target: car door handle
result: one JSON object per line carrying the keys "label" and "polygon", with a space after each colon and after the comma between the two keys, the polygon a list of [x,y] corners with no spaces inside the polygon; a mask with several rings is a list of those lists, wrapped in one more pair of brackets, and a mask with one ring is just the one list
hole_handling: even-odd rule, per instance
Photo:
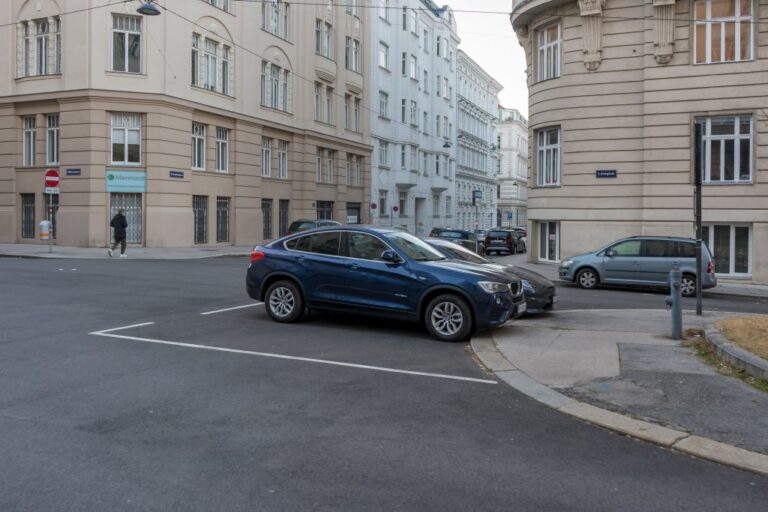
{"label": "car door handle", "polygon": [[350,263],[349,268],[352,270],[357,270],[359,269],[359,265],[355,263],[351,264]]}

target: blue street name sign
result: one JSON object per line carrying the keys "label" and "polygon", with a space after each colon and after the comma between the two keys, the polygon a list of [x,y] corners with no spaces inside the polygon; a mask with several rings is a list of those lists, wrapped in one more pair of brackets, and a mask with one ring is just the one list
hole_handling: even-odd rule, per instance
{"label": "blue street name sign", "polygon": [[599,178],[616,178],[617,176],[617,170],[596,170],[596,177]]}
{"label": "blue street name sign", "polygon": [[81,174],[81,169],[79,168],[68,168],[70,169],[66,169],[66,176],[80,176]]}
{"label": "blue street name sign", "polygon": [[171,170],[169,173],[170,178],[184,178],[184,172],[182,171],[176,171]]}

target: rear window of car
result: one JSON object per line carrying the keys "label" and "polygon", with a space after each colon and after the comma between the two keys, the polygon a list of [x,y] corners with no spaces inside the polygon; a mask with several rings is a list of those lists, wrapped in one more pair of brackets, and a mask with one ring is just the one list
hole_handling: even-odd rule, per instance
{"label": "rear window of car", "polygon": [[448,238],[459,239],[463,238],[463,234],[459,232],[455,231],[442,231],[437,235],[444,238]]}
{"label": "rear window of car", "polygon": [[487,236],[493,237],[496,238],[501,238],[499,237],[506,238],[508,234],[508,232],[506,231],[489,231]]}
{"label": "rear window of car", "polygon": [[292,250],[328,255],[339,255],[341,231],[332,231],[312,234],[290,240],[285,243],[286,248]]}
{"label": "rear window of car", "polygon": [[679,253],[679,257],[686,258],[696,258],[695,248],[695,244],[691,242],[677,242]]}
{"label": "rear window of car", "polygon": [[294,233],[306,230],[313,229],[315,226],[315,222],[299,221],[295,221],[289,227],[288,231]]}

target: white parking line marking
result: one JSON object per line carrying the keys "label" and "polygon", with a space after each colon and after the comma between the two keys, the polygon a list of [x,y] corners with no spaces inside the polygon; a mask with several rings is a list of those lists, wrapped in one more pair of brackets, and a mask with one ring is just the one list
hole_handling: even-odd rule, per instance
{"label": "white parking line marking", "polygon": [[179,342],[115,334],[110,334],[115,331],[155,324],[154,321],[140,324],[93,332],[88,334],[99,336],[157,344],[222,352],[296,361],[330,365],[409,375],[420,376],[486,384],[497,384],[495,380],[482,379],[443,374],[412,371],[335,361],[252,351]]}
{"label": "white parking line marking", "polygon": [[211,311],[200,313],[200,315],[209,315],[224,312],[240,309],[263,305],[263,302],[258,302],[254,303],[245,305],[222,309]]}

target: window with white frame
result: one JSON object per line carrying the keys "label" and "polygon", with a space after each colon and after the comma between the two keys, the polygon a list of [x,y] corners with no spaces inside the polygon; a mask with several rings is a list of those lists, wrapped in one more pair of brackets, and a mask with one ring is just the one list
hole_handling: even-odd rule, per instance
{"label": "window with white frame", "polygon": [[229,137],[230,130],[225,128],[217,127],[216,129],[215,152],[215,170],[219,172],[229,172],[229,155],[228,151]]}
{"label": "window with white frame", "polygon": [[271,177],[271,152],[272,138],[262,136],[261,161],[261,177]]}
{"label": "window with white frame", "polygon": [[380,0],[379,17],[389,23],[390,21],[390,16],[389,12],[391,8],[391,0]]}
{"label": "window with white frame", "polygon": [[351,114],[352,98],[350,94],[345,94],[344,99],[344,127],[346,130],[350,130]]}
{"label": "window with white frame", "polygon": [[414,145],[410,145],[410,169],[413,170],[418,170],[418,146]]}
{"label": "window with white frame", "polygon": [[17,41],[20,57],[17,62],[17,77],[53,75],[61,73],[61,21],[59,17],[50,17],[43,19],[18,22]]}
{"label": "window with white frame", "polygon": [[433,194],[432,199],[432,211],[433,217],[439,217],[440,213],[440,195],[438,194]]}
{"label": "window with white frame", "polygon": [[422,129],[424,134],[426,135],[428,134],[429,122],[428,113],[429,112],[425,111],[423,112],[423,116]]}
{"label": "window with white frame", "polygon": [[221,77],[221,93],[225,95],[232,95],[230,80],[230,60],[231,48],[226,45],[222,45]]}
{"label": "window with white frame", "polygon": [[389,95],[385,92],[379,90],[379,117],[387,118],[389,117],[388,112]]}
{"label": "window with white frame", "polygon": [[192,125],[192,169],[201,170],[205,170],[205,143],[206,127],[204,124],[193,122]]}
{"label": "window with white frame", "polygon": [[314,121],[322,121],[322,92],[323,86],[319,83],[315,81],[314,88]]}
{"label": "window with white frame", "polygon": [[218,44],[216,41],[206,38],[205,40],[204,63],[204,74],[203,87],[214,92],[217,88],[218,80]]}
{"label": "window with white frame", "polygon": [[323,177],[323,149],[317,147],[316,154],[316,183],[322,183]]}
{"label": "window with white frame", "polygon": [[378,65],[385,69],[389,69],[389,46],[383,42],[379,42]]}
{"label": "window with white frame", "polygon": [[429,158],[429,154],[423,151],[422,156],[422,172],[425,176],[428,175],[428,171],[429,167],[428,166]]}
{"label": "window with white frame", "polygon": [[353,166],[354,175],[353,184],[356,186],[363,186],[362,169],[362,164],[363,156],[356,155],[354,159],[354,168]]}
{"label": "window with white frame", "polygon": [[560,54],[561,24],[557,23],[552,25],[542,28],[537,31],[537,46],[538,50],[537,65],[537,80],[540,81],[560,77]]}
{"label": "window with white frame", "polygon": [[353,162],[353,155],[347,152],[347,157],[345,165],[345,185],[352,185],[352,176],[353,170],[352,172]]}
{"label": "window with white frame", "polygon": [[694,34],[695,64],[743,61],[753,59],[752,52],[754,34],[753,5],[753,0],[695,0],[694,5]]}
{"label": "window with white frame", "polygon": [[267,61],[262,61],[261,72],[261,105],[270,108],[288,113],[291,108],[290,101],[292,76],[288,70]]}
{"label": "window with white frame", "polygon": [[262,7],[262,29],[286,40],[289,38],[289,23],[290,3],[280,0],[275,0],[271,1],[265,1],[261,3]]}
{"label": "window with white frame", "polygon": [[23,126],[23,166],[28,167],[33,167],[36,163],[36,116],[26,116],[22,118]]}
{"label": "window with white frame", "polygon": [[50,35],[49,33],[50,27],[47,19],[35,21],[36,31],[36,42],[35,46],[36,50],[36,75],[44,75],[48,74],[48,69],[50,46]]}
{"label": "window with white frame", "polygon": [[325,122],[328,124],[334,124],[333,108],[334,100],[334,89],[326,86],[325,97]]}
{"label": "window with white frame", "polygon": [[353,130],[357,132],[361,132],[360,122],[361,116],[360,118],[362,104],[360,98],[354,96],[353,103]]}
{"label": "window with white frame", "polygon": [[388,201],[387,203],[388,195],[388,191],[379,189],[379,211],[381,216],[388,216]]}
{"label": "window with white frame", "polygon": [[417,57],[414,55],[410,55],[409,62],[409,74],[410,78],[414,80],[418,80],[418,70]]}
{"label": "window with white frame", "polygon": [[399,215],[402,217],[407,216],[407,211],[406,209],[407,205],[408,193],[406,192],[399,192]]}
{"label": "window with white frame", "polygon": [[315,50],[316,54],[321,55],[327,58],[333,58],[333,44],[332,46],[333,39],[332,35],[333,29],[331,24],[321,19],[316,19],[315,30]]}
{"label": "window with white frame", "polygon": [[59,114],[49,114],[47,117],[47,152],[46,150],[47,158],[47,165],[58,165],[60,161],[59,142],[60,138],[59,127]]}
{"label": "window with white frame", "polygon": [[111,116],[111,164],[133,165],[137,165],[141,163],[141,115],[134,113],[113,113]]}
{"label": "window with white frame", "polygon": [[401,75],[403,76],[407,76],[408,56],[409,55],[405,52],[404,51],[401,55]]}
{"label": "window with white frame", "polygon": [[445,216],[447,217],[451,217],[452,215],[452,210],[451,212],[452,204],[452,197],[450,196],[446,196],[445,201]]}
{"label": "window with white frame", "polygon": [[283,179],[288,179],[288,151],[289,141],[279,140],[278,143],[278,178]]}
{"label": "window with white frame", "polygon": [[560,182],[560,127],[536,130],[537,152],[537,186],[558,186]]}
{"label": "window with white frame", "polygon": [[400,147],[401,151],[400,152],[400,168],[405,169],[407,165],[407,154],[406,145],[401,143]]}
{"label": "window with white frame", "polygon": [[430,92],[428,91],[429,77],[428,70],[424,69],[426,70],[423,70],[423,89],[425,93],[426,93]]}
{"label": "window with white frame", "polygon": [[142,69],[141,62],[142,57],[141,30],[141,17],[121,15],[113,15],[112,48],[112,71],[132,73],[141,73]]}
{"label": "window with white frame", "polygon": [[405,99],[401,99],[400,120],[400,122],[404,124],[406,123],[407,109],[407,100]]}
{"label": "window with white frame", "polygon": [[437,36],[436,41],[436,54],[439,58],[441,55],[442,50],[441,37],[439,36]]}
{"label": "window with white frame", "polygon": [[200,42],[201,36],[193,32],[192,36],[191,53],[191,84],[194,86],[200,86]]}
{"label": "window with white frame", "polygon": [[560,256],[559,250],[560,248],[560,235],[559,222],[555,221],[547,221],[545,222],[539,222],[539,260],[546,261],[560,261]]}
{"label": "window with white frame", "polygon": [[706,243],[712,254],[714,262],[715,272],[719,275],[729,275],[741,277],[752,275],[752,226],[748,224],[711,224],[703,226],[702,239]]}
{"label": "window with white frame", "polygon": [[357,72],[360,71],[360,55],[361,45],[359,40],[350,37],[346,37],[345,54],[345,63],[346,69]]}
{"label": "window with white frame", "polygon": [[752,115],[736,115],[734,116],[720,116],[701,118],[696,119],[697,128],[701,136],[701,143],[697,150],[700,156],[702,180],[707,183],[748,183],[752,181]]}
{"label": "window with white frame", "polygon": [[419,111],[417,102],[411,99],[410,104],[410,124],[413,126],[418,126],[418,113]]}
{"label": "window with white frame", "polygon": [[336,152],[331,150],[326,150],[326,183],[330,184],[334,183],[334,163],[336,155]]}
{"label": "window with white frame", "polygon": [[204,1],[227,12],[231,12],[231,5],[234,0],[204,0]]}
{"label": "window with white frame", "polygon": [[388,166],[389,164],[388,155],[389,157],[389,142],[381,140],[379,142],[379,166]]}

